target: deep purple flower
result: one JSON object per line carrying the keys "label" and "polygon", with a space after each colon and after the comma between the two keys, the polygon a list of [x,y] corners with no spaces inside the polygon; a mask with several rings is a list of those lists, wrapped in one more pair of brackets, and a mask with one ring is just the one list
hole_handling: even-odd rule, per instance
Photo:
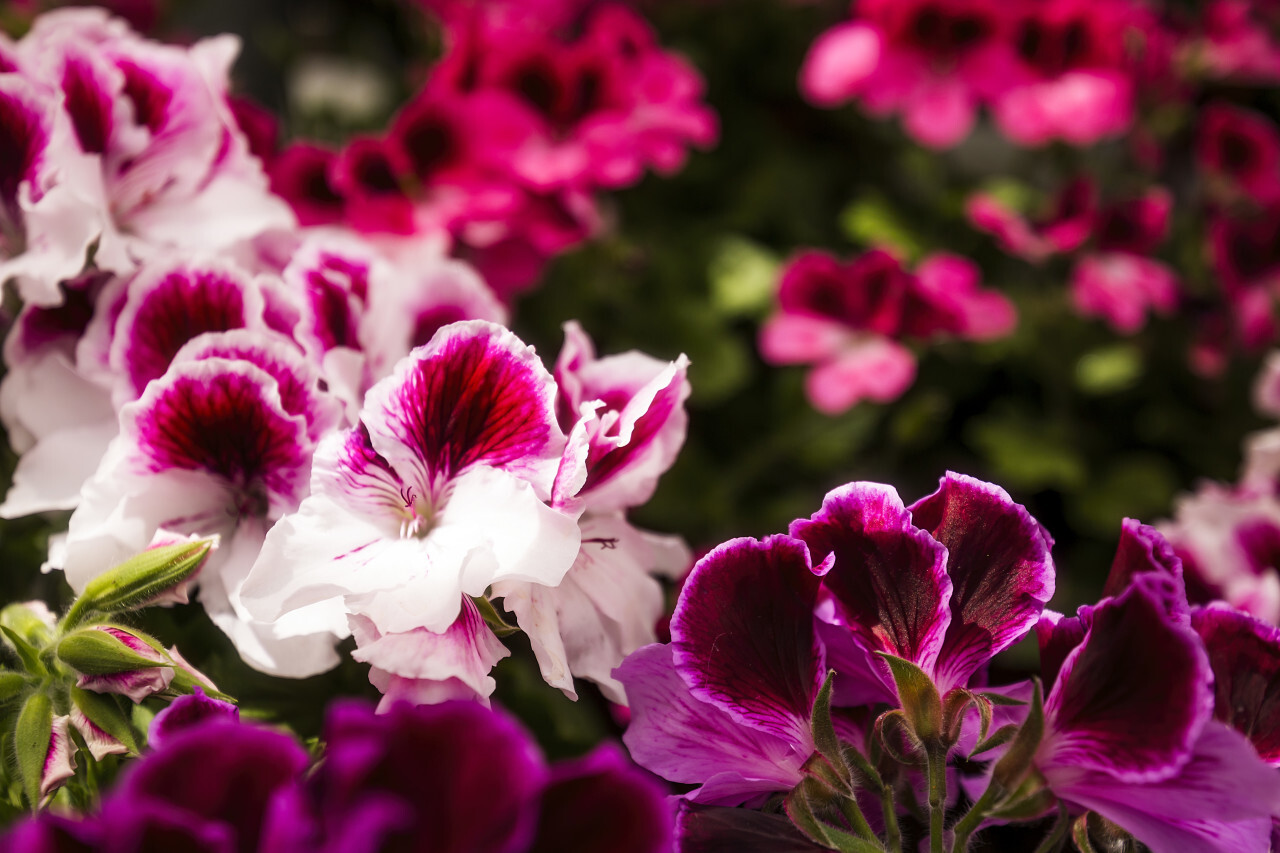
{"label": "deep purple flower", "polygon": [[381,716],[359,703],[338,704],[330,711],[325,734],[327,745],[325,760],[278,816],[273,849],[286,852],[345,853],[355,850],[415,851],[468,853],[542,851],[658,853],[669,848],[671,817],[655,784],[627,764],[616,748],[604,747],[584,759],[548,768],[533,741],[511,718],[465,701],[432,706],[397,705]]}

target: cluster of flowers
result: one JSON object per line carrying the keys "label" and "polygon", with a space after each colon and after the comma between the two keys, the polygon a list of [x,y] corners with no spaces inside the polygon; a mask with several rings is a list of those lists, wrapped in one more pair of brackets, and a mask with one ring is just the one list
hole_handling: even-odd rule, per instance
{"label": "cluster of flowers", "polygon": [[609,672],[628,651],[652,639],[663,596],[650,571],[681,571],[689,559],[682,543],[632,528],[624,512],[647,500],[684,441],[687,360],[664,362],[636,352],[598,359],[588,336],[572,323],[553,376],[531,349],[503,327],[507,311],[473,269],[420,241],[387,248],[345,228],[298,228],[287,204],[274,195],[227,101],[227,71],[237,46],[228,36],[181,48],[147,41],[99,10],[75,9],[43,15],[19,43],[0,42],[0,276],[14,278],[25,303],[7,339],[0,416],[21,459],[0,516],[74,508],[68,532],[51,543],[48,568],[62,569],[77,592],[120,560],[174,536],[220,536],[222,543],[198,577],[199,601],[251,665],[279,675],[305,676],[336,664],[335,643],[351,633],[387,699],[490,695],[489,669],[506,651],[489,626],[507,630],[486,596],[502,597],[532,640],[548,681],[572,695],[574,675],[599,680],[612,697],[622,697]]}
{"label": "cluster of flowers", "polygon": [[621,4],[564,0],[536,3],[450,1],[425,3],[442,21],[446,50],[419,90],[381,135],[353,139],[337,151],[309,142],[296,142],[268,161],[274,189],[291,203],[302,224],[340,223],[388,242],[427,235],[446,238],[457,255],[474,263],[504,298],[534,281],[547,260],[598,232],[603,224],[597,192],[633,185],[648,168],[668,174],[682,167],[689,146],[710,146],[718,134],[716,116],[701,102],[702,80],[686,62],[660,48],[644,19]]}
{"label": "cluster of flowers", "polygon": [[[1073,831],[1081,849],[1104,849],[1130,835],[1154,851],[1269,851],[1280,802],[1274,674],[1280,655],[1280,632],[1227,604],[1188,605],[1179,557],[1155,529],[1127,519],[1102,599],[1070,616],[1045,609],[1056,585],[1050,538],[1041,525],[997,486],[949,473],[936,492],[906,507],[892,487],[862,481],[834,489],[814,516],[793,522],[787,535],[731,540],[697,563],[675,608],[670,644],[645,646],[619,669],[634,717],[624,739],[637,761],[670,780],[697,787],[682,795],[677,831],[680,850],[906,850],[967,850],[974,833],[995,825],[1059,815],[1049,838]],[[1043,679],[988,687],[988,662],[1035,629]]]}
{"label": "cluster of flowers", "polygon": [[915,356],[901,342],[905,338],[927,341],[949,335],[980,341],[1003,335],[1012,329],[1017,319],[1012,304],[999,293],[980,289],[978,266],[956,255],[936,254],[922,261],[914,272],[906,270],[898,259],[884,250],[873,250],[844,263],[824,252],[809,250],[795,257],[783,271],[778,293],[779,311],[766,322],[759,337],[762,355],[774,364],[817,363],[807,378],[806,392],[816,408],[831,415],[845,410],[865,399],[883,403],[898,398],[915,379]]}
{"label": "cluster of flowers", "polygon": [[[1080,147],[1123,136],[1127,175],[1112,192],[1099,190],[1112,182],[1073,165],[1043,193],[1010,181],[971,194],[965,209],[973,226],[994,236],[1003,251],[1038,265],[1055,256],[1073,256],[1068,293],[1078,314],[1102,319],[1121,335],[1138,332],[1151,314],[1183,313],[1195,326],[1191,366],[1205,375],[1219,372],[1236,348],[1257,353],[1280,336],[1274,313],[1280,267],[1276,236],[1280,210],[1280,130],[1271,119],[1247,106],[1249,87],[1280,83],[1280,46],[1270,3],[1220,0],[1203,4],[1194,18],[1168,5],[1132,0],[1028,0],[1001,4],[983,0],[858,0],[851,19],[824,33],[814,44],[800,74],[801,90],[812,103],[829,107],[854,99],[875,117],[901,112],[907,133],[926,147],[949,148],[967,138],[984,103],[1004,136],[1018,146],[1037,147],[1058,139]],[[1210,278],[1186,282],[1155,255],[1173,228],[1174,210],[1179,212],[1178,233],[1200,239]],[[881,387],[870,393],[859,373],[820,393],[813,378],[809,393],[818,409],[833,410],[832,398],[889,400],[898,394]],[[816,357],[829,362],[833,346],[814,332],[802,348],[825,353]],[[899,368],[885,384],[901,390],[911,381]],[[796,361],[765,346],[761,349],[771,362]]]}
{"label": "cluster of flowers", "polygon": [[548,765],[531,739],[511,718],[464,702],[417,708],[401,704],[378,716],[361,703],[335,703],[327,714],[324,759],[313,767],[306,750],[285,733],[240,721],[236,707],[198,693],[179,699],[155,718],[150,729],[150,750],[130,767],[94,814],[75,817],[45,813],[16,827],[4,841],[5,849],[17,853],[42,853],[53,850],[108,850],[116,853],[185,850],[195,853],[384,850],[533,853],[566,850],[631,853],[658,853],[670,849],[671,819],[660,788],[610,744],[582,758]]}

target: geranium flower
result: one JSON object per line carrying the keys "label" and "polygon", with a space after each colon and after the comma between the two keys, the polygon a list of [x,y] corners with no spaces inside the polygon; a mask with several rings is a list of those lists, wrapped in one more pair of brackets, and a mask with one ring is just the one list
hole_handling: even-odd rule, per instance
{"label": "geranium flower", "polygon": [[876,249],[843,264],[826,253],[810,250],[799,255],[784,269],[778,292],[780,311],[767,320],[760,333],[760,349],[767,361],[780,364],[817,363],[806,379],[806,392],[816,408],[828,414],[840,413],[864,399],[885,402],[899,397],[915,379],[915,356],[900,342],[909,338],[928,340],[948,334],[981,341],[1008,333],[1015,321],[1014,307],[999,293],[980,289],[979,269],[965,258],[938,253],[924,260],[913,274],[888,252]]}
{"label": "geranium flower", "polygon": [[970,133],[979,104],[1006,88],[1014,58],[1005,38],[1010,16],[998,4],[981,0],[862,0],[854,5],[854,19],[826,31],[812,46],[800,74],[801,90],[810,101],[830,107],[854,98],[873,116],[902,113],[904,128],[918,143],[939,149],[956,145]]}
{"label": "geranium flower", "polygon": [[[695,802],[724,805],[761,802],[768,793],[794,788],[815,746],[809,723],[814,700],[827,669],[835,669],[833,703],[842,706],[898,704],[897,691],[885,665],[874,653],[883,652],[911,661],[931,676],[940,693],[966,686],[992,656],[1021,639],[1036,622],[1054,587],[1049,539],[1037,523],[999,487],[950,473],[936,492],[906,509],[891,487],[854,482],[829,493],[820,512],[791,526],[791,535],[726,542],[698,562],[685,585],[671,623],[672,645],[643,647],[616,671],[631,703],[633,718],[624,740],[639,763],[674,781],[702,786],[685,796]],[[851,729],[840,733],[859,745],[865,737]]]}
{"label": "geranium flower", "polygon": [[[414,351],[368,393],[358,426],[323,439],[316,452],[309,496],[271,531],[244,591],[250,609],[264,619],[276,619],[311,605],[331,602],[365,621],[366,636],[377,640],[361,653],[373,666],[393,675],[418,679],[426,658],[405,651],[415,635],[430,645],[451,630],[463,609],[463,596],[482,596],[495,581],[517,580],[556,585],[578,553],[580,536],[574,519],[546,505],[565,439],[554,419],[554,383],[533,352],[506,329],[479,320],[445,326],[429,344]],[[482,642],[469,633],[461,642]]]}

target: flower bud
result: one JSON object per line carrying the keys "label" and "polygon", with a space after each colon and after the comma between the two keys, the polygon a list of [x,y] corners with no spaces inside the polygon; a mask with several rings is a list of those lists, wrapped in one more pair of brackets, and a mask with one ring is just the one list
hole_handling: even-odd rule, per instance
{"label": "flower bud", "polygon": [[158,534],[152,547],[92,579],[72,606],[64,622],[64,629],[71,630],[92,612],[110,613],[134,609],[161,601],[186,602],[185,590],[217,543],[217,537],[173,541],[170,534]]}
{"label": "flower bud", "polygon": [[174,678],[175,672],[173,661],[140,635],[116,626],[97,626],[72,632],[57,644],[57,657],[64,663],[81,674],[76,686],[96,693],[117,693],[126,696],[136,703],[149,696],[167,689]]}

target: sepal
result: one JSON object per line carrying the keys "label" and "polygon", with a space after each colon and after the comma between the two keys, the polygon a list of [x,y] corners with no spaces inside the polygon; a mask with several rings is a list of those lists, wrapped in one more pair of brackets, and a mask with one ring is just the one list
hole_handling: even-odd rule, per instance
{"label": "sepal", "polygon": [[44,691],[36,691],[28,697],[17,718],[14,730],[14,745],[23,791],[31,808],[38,808],[42,800],[42,785],[46,761],[49,754],[53,729],[53,706],[50,698]]}
{"label": "sepal", "polygon": [[209,554],[217,545],[218,536],[150,548],[90,580],[65,617],[63,631],[74,630],[91,612],[111,613],[136,609],[151,603],[195,576]]}
{"label": "sepal", "polygon": [[[62,638],[57,644],[56,655],[60,661],[83,675],[112,675],[137,670],[172,666],[171,662],[162,657],[147,657],[125,643],[114,633],[122,629],[99,626],[75,631]],[[154,648],[154,642],[134,632],[128,632]]]}
{"label": "sepal", "polygon": [[92,725],[123,745],[129,754],[137,754],[139,750],[137,739],[129,719],[113,696],[96,693],[73,686],[70,690],[70,697],[74,706]]}
{"label": "sepal", "polygon": [[943,737],[943,705],[937,689],[929,675],[919,666],[902,658],[883,652],[875,653],[887,663],[896,686],[901,707],[907,722],[916,739],[926,745]]}

